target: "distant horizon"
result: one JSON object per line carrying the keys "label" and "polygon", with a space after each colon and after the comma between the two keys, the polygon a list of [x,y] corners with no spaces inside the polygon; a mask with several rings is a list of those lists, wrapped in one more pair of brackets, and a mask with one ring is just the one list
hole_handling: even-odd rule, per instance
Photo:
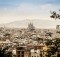
{"label": "distant horizon", "polygon": [[[60,20],[53,20],[55,19],[51,20],[46,20],[34,19],[27,19],[23,20],[19,20],[11,22],[0,24],[0,26],[1,26],[5,27],[3,26],[10,27],[14,28],[12,27],[19,28],[27,28],[27,27],[30,22],[34,24],[33,25],[37,28],[46,29],[55,29],[56,27],[56,25],[60,25]],[[58,22],[57,23],[57,21],[58,21]]]}

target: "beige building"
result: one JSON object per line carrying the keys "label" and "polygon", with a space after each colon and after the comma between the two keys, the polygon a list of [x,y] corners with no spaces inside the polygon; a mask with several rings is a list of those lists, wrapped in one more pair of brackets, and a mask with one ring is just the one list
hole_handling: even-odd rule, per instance
{"label": "beige building", "polygon": [[16,50],[16,57],[30,57],[30,50],[25,46],[19,46],[21,47],[17,47]]}
{"label": "beige building", "polygon": [[42,52],[43,46],[44,45],[39,46],[41,45],[35,45],[31,46],[33,45],[29,45],[27,46],[18,46],[16,49],[16,57],[42,57],[43,55],[43,50]]}
{"label": "beige building", "polygon": [[30,53],[31,51],[31,57],[42,57],[43,55],[43,51],[42,50],[44,46],[42,45],[36,45],[32,48],[34,49],[31,49]]}
{"label": "beige building", "polygon": [[35,50],[36,49],[31,49],[31,57],[40,57],[40,50],[39,49]]}

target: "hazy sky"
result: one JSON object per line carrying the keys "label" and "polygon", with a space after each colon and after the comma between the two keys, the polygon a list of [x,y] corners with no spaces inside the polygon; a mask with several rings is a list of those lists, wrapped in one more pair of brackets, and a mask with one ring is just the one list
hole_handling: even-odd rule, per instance
{"label": "hazy sky", "polygon": [[[51,20],[50,15],[50,10],[53,11],[54,10],[58,12],[58,11],[60,8],[60,0],[0,0],[0,24],[3,23],[11,22],[14,21],[18,20],[31,19],[41,19],[46,20],[44,19],[48,20]],[[58,21],[57,20],[57,22],[58,22]]]}

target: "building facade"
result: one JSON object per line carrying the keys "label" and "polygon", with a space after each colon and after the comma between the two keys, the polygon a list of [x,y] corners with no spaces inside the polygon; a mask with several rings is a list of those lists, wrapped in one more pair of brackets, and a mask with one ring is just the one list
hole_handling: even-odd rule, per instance
{"label": "building facade", "polygon": [[17,47],[16,50],[16,57],[30,57],[30,50],[25,46],[19,46],[21,47]]}

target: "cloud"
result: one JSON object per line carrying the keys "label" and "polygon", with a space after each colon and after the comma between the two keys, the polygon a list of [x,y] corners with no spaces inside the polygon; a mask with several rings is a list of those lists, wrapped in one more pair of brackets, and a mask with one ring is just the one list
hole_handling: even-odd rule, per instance
{"label": "cloud", "polygon": [[5,7],[0,10],[0,18],[2,22],[0,23],[7,22],[18,20],[27,19],[25,18],[32,19],[41,19],[45,20],[46,19],[50,20],[50,9],[51,11],[55,10],[55,11],[59,10],[59,5],[49,4],[50,3],[44,4],[36,4],[26,3],[23,3],[19,4],[13,7],[14,6],[9,7]]}

